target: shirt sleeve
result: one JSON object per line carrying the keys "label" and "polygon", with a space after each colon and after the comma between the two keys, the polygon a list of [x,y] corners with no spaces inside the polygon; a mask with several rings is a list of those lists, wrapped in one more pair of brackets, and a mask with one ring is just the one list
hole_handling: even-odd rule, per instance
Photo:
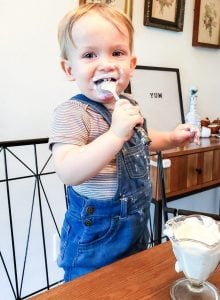
{"label": "shirt sleeve", "polygon": [[87,111],[88,105],[79,102],[74,100],[68,100],[58,106],[54,111],[52,118],[51,129],[49,140],[49,149],[51,150],[54,143],[63,143],[76,145],[81,146],[87,144],[89,136],[90,125],[90,121],[89,114]]}

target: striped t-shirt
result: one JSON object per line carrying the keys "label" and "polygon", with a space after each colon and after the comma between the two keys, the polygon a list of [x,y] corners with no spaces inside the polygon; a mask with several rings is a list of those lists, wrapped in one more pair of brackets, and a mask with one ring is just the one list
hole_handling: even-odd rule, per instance
{"label": "striped t-shirt", "polygon": [[[81,146],[85,145],[91,142],[99,136],[106,132],[109,128],[109,126],[100,114],[95,111],[88,105],[75,100],[67,100],[55,109],[51,128],[51,132],[49,140],[49,146],[51,150],[54,143],[60,143],[71,144]],[[102,199],[108,199],[113,197],[116,191],[117,186],[116,165],[116,159],[113,159],[110,163],[105,166],[98,174],[81,184],[73,187],[74,190],[79,194],[89,198]]]}

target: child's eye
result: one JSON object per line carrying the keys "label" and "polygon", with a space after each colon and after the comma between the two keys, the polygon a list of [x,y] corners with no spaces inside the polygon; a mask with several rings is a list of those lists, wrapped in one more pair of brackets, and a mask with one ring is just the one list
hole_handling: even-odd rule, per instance
{"label": "child's eye", "polygon": [[89,52],[82,55],[84,56],[81,57],[90,59],[92,58],[95,58],[96,56],[97,55],[93,52]]}
{"label": "child's eye", "polygon": [[120,56],[124,55],[124,52],[119,50],[115,51],[114,51],[112,55],[115,56]]}

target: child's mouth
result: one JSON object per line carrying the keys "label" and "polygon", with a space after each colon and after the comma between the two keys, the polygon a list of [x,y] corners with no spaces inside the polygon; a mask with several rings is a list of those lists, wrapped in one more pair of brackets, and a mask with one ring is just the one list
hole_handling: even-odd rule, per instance
{"label": "child's mouth", "polygon": [[[96,80],[94,80],[95,88],[99,96],[107,98],[113,96],[112,89],[115,91],[116,91],[117,80],[113,77],[106,77],[104,78],[100,78]],[[110,91],[109,88],[109,87],[111,87]]]}
{"label": "child's mouth", "polygon": [[111,77],[107,78],[101,78],[97,80],[94,81],[94,84],[97,86],[103,83],[104,82],[116,82],[117,80],[115,78]]}

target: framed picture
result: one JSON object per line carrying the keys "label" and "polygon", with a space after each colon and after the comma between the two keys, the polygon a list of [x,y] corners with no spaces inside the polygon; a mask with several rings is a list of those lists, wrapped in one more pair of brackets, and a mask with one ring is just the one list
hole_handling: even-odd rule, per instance
{"label": "framed picture", "polygon": [[135,70],[129,86],[126,92],[131,92],[134,98],[138,102],[142,114],[146,119],[148,127],[164,131],[171,130],[181,123],[185,123],[183,108],[181,87],[179,69],[173,68],[169,68],[145,66],[137,66]]}
{"label": "framed picture", "polygon": [[183,31],[184,16],[185,4],[185,0],[145,0],[144,13],[144,25],[149,26],[157,27],[159,28],[177,31]]}
{"label": "framed picture", "polygon": [[220,48],[220,0],[195,0],[194,17],[193,34],[192,45],[195,46],[209,47],[216,48]]}
{"label": "framed picture", "polygon": [[122,10],[128,15],[131,20],[132,18],[133,0],[79,0],[79,4],[92,3],[105,3],[109,5],[111,5],[118,8]]}

